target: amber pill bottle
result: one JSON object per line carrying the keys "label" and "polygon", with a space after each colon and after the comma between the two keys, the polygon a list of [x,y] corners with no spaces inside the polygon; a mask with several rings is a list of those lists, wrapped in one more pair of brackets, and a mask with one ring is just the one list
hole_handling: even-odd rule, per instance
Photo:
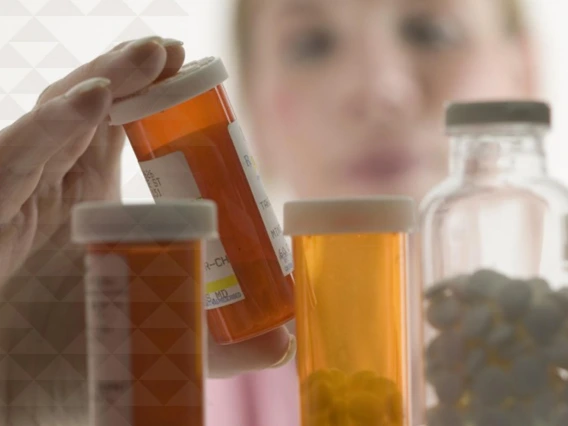
{"label": "amber pill bottle", "polygon": [[294,314],[293,262],[290,250],[259,176],[254,158],[248,151],[246,142],[223,85],[228,76],[220,58],[206,58],[185,65],[175,76],[159,82],[139,93],[116,101],[110,113],[111,124],[123,125],[156,203],[172,198],[207,199],[214,200],[218,208],[220,238],[207,244],[205,266],[205,305],[210,333],[219,344],[228,344],[243,341],[267,332],[291,320]]}
{"label": "amber pill bottle", "polygon": [[411,199],[395,197],[374,197],[368,198],[303,200],[287,203],[284,208],[284,232],[292,237],[292,247],[296,268],[296,332],[298,348],[297,359],[302,426],[370,426],[374,425],[415,426],[411,419],[412,396],[410,390],[408,268],[409,261],[408,254],[409,236],[415,225],[414,203]]}
{"label": "amber pill bottle", "polygon": [[189,202],[185,201],[151,205],[125,205],[95,202],[81,204],[72,211],[72,239],[86,249],[85,301],[89,392],[89,425],[94,426],[204,426],[204,375],[207,357],[203,303],[203,240],[217,236],[216,206],[211,202]]}

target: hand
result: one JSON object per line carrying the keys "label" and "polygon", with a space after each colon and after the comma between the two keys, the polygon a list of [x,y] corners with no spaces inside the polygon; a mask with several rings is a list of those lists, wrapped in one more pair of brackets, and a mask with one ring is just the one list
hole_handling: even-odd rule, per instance
{"label": "hand", "polygon": [[71,206],[80,201],[119,198],[120,160],[124,138],[123,129],[106,125],[105,120],[114,97],[125,96],[143,88],[158,78],[174,74],[184,61],[184,49],[175,44],[165,48],[158,37],[153,39],[121,44],[110,52],[81,67],[45,90],[40,97],[34,109],[0,133],[0,191],[2,198],[0,205],[0,273],[5,277],[9,276],[33,254],[50,242],[56,242],[54,249],[68,245],[69,218]]}
{"label": "hand", "polygon": [[[33,110],[0,133],[0,274],[0,293],[5,301],[13,304],[16,297],[19,301],[18,313],[29,321],[28,325],[19,324],[21,317],[14,315],[0,319],[4,324],[0,339],[9,350],[21,341],[21,335],[33,330],[42,336],[26,353],[40,353],[47,348],[63,351],[70,343],[84,335],[84,308],[82,301],[83,253],[70,243],[69,223],[71,208],[75,203],[91,200],[119,199],[120,159],[124,141],[123,128],[107,125],[107,115],[113,99],[131,94],[158,80],[175,74],[184,62],[185,54],[180,43],[155,37],[122,44],[73,72],[44,90]],[[209,374],[214,377],[227,376],[246,371],[267,368],[291,358],[295,351],[294,341],[283,326],[259,338],[231,346],[219,346],[209,341]],[[47,288],[60,301],[41,299],[38,291]],[[63,303],[57,294],[77,293],[74,303]],[[57,388],[65,386],[65,376],[53,382],[53,395]],[[13,361],[19,355],[11,354]],[[84,360],[79,369],[85,369]]]}

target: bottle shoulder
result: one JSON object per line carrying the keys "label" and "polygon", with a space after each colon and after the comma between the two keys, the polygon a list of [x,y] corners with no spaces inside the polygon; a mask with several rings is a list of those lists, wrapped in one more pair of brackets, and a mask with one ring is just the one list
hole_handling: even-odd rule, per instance
{"label": "bottle shoulder", "polygon": [[521,177],[510,177],[496,181],[487,182],[469,181],[457,178],[449,178],[442,182],[431,190],[422,201],[419,206],[420,216],[424,218],[436,214],[441,214],[453,208],[466,208],[470,206],[480,207],[485,204],[494,206],[495,204],[516,202],[522,204],[540,205],[546,208],[553,208],[560,213],[568,213],[568,187],[558,180],[548,176],[530,177],[523,176]]}

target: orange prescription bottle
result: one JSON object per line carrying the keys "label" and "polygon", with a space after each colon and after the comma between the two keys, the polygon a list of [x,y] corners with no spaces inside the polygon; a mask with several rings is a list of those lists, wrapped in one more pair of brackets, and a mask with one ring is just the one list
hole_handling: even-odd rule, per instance
{"label": "orange prescription bottle", "polygon": [[202,240],[217,236],[216,206],[211,202],[171,202],[162,204],[128,205],[95,202],[81,204],[72,211],[72,239],[86,248],[86,267],[85,290],[90,412],[90,426],[204,426],[204,366],[206,359],[205,322],[203,306],[203,259]]}
{"label": "orange prescription bottle", "polygon": [[284,208],[284,233],[292,237],[292,250],[295,262],[296,306],[297,365],[300,383],[301,426],[373,426],[377,425],[410,426],[409,359],[408,343],[407,292],[408,238],[415,225],[414,203],[411,199],[392,197],[305,200],[287,203]]}
{"label": "orange prescription bottle", "polygon": [[247,145],[222,83],[229,77],[220,58],[206,58],[185,65],[175,76],[156,83],[140,93],[116,101],[110,113],[111,124],[123,125],[156,203],[169,198],[210,199],[216,202],[218,209],[220,239],[208,242],[205,263],[206,305],[209,329],[214,339],[221,344],[236,343],[267,332],[291,320],[294,316],[293,263],[289,247],[261,182],[254,159],[247,149]]}

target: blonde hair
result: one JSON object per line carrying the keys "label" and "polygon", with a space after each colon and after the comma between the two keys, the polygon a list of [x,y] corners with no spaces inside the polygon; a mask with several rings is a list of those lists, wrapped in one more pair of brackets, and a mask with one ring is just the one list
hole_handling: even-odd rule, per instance
{"label": "blonde hair", "polygon": [[[246,83],[246,65],[249,61],[252,49],[251,42],[251,30],[253,26],[256,4],[256,0],[237,0],[234,26],[234,39],[236,43],[237,59],[237,65],[239,74],[243,83]],[[522,4],[522,0],[497,0],[498,4],[503,8],[505,19],[504,27],[508,34],[512,36],[517,36],[525,29],[526,23]]]}

